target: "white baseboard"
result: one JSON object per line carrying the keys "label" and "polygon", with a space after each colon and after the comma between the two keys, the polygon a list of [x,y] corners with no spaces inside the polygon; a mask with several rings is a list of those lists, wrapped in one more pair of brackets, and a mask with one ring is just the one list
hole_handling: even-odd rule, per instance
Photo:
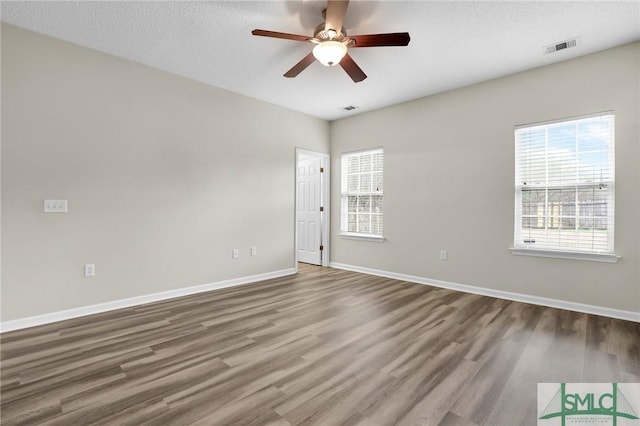
{"label": "white baseboard", "polygon": [[[12,331],[79,317],[178,297],[266,280],[295,274],[297,267],[283,270],[200,285],[113,301],[8,321],[0,323],[0,333]],[[640,323],[640,313],[547,298],[484,288],[437,280],[416,276],[339,263],[329,262],[330,267],[432,286],[503,299],[598,315],[632,321]]]}
{"label": "white baseboard", "polygon": [[12,331],[60,321],[104,312],[169,299],[175,298],[198,293],[246,284],[254,283],[259,281],[291,275],[296,273],[296,267],[282,270],[210,283],[145,295],[86,306],[8,321],[0,323],[0,333]]}
{"label": "white baseboard", "polygon": [[640,322],[640,312],[627,311],[554,299],[518,293],[509,292],[461,284],[437,280],[416,276],[392,272],[334,262],[330,262],[329,266],[335,268],[405,281],[426,285],[486,296],[520,302],[556,308],[614,318],[637,322]]}

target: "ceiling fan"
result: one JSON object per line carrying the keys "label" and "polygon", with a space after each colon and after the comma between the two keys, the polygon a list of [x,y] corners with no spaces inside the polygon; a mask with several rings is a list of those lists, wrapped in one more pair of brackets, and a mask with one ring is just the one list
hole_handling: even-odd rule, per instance
{"label": "ceiling fan", "polygon": [[326,9],[322,10],[325,22],[317,26],[312,37],[300,35],[257,29],[252,31],[252,35],[315,43],[316,45],[311,52],[283,75],[290,78],[295,77],[317,59],[321,63],[326,66],[334,66],[339,64],[351,78],[356,83],[366,79],[366,75],[347,52],[348,48],[387,46],[408,46],[410,39],[408,32],[362,35],[348,36],[343,26],[343,22],[350,0],[328,0]]}

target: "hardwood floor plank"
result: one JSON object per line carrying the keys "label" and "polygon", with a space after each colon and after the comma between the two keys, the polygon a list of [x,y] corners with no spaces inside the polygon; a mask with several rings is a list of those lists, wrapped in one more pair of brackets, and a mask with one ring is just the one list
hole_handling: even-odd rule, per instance
{"label": "hardwood floor plank", "polygon": [[631,376],[640,376],[640,328],[637,323],[633,323],[628,321],[620,321],[612,320],[610,331],[607,341],[606,349],[608,353],[615,355],[618,360],[619,367],[617,371],[624,371]]}
{"label": "hardwood floor plank", "polygon": [[451,411],[463,418],[479,424],[485,424],[509,379],[530,338],[540,316],[542,309],[538,307],[524,305],[522,311],[518,312],[517,318],[512,318],[512,322],[503,339],[496,343],[494,351],[482,366],[465,391],[457,400]]}
{"label": "hardwood floor plank", "polygon": [[[119,368],[111,368],[113,369],[99,371],[85,376],[81,380],[69,381],[45,388],[41,386],[38,390],[19,399],[8,402],[3,399],[2,406],[2,420],[1,424],[12,424],[27,413],[29,417],[35,414],[43,421],[51,417],[62,414],[61,399],[75,395],[82,394],[96,388],[116,382],[120,382],[125,379],[125,376]],[[39,424],[35,419],[32,424]],[[43,409],[46,413],[46,416],[42,413]]]}
{"label": "hardwood floor plank", "polygon": [[442,420],[439,424],[439,426],[478,426],[478,425],[460,417],[449,411],[446,416]]}
{"label": "hardwood floor plank", "polygon": [[461,362],[472,363],[471,361],[463,360],[464,346],[452,341],[448,346],[434,357],[398,379],[385,393],[384,399],[378,404],[367,408],[361,413],[381,424],[393,424],[407,416],[416,405],[420,404],[433,388],[445,380],[446,372],[456,368]]}
{"label": "hardwood floor plank", "polygon": [[152,425],[165,426],[262,425],[285,426],[310,425],[333,426],[521,425],[536,424],[536,391],[538,382],[640,382],[640,324],[602,317],[491,298],[346,271],[301,264],[296,275],[157,302],[7,333],[0,335],[0,424],[5,425]]}
{"label": "hardwood floor plank", "polygon": [[419,401],[397,422],[398,426],[411,426],[422,423],[429,425],[434,425],[439,424],[449,411],[452,406],[467,384],[478,371],[478,363],[462,358],[455,362],[447,364],[442,372],[430,387],[429,392]]}
{"label": "hardwood floor plank", "polygon": [[30,381],[18,387],[2,393],[2,405],[7,404],[20,399],[29,398],[53,388],[57,388],[72,385],[76,382],[82,381],[88,376],[97,373],[109,371],[116,375],[120,374],[120,364],[126,360],[132,360],[152,355],[153,351],[149,348],[144,348],[130,352],[109,357],[96,364],[90,364],[70,370],[65,370],[52,375],[47,375],[37,380]]}
{"label": "hardwood floor plank", "polygon": [[55,400],[49,405],[43,405],[31,406],[25,409],[20,410],[17,414],[12,415],[12,413],[2,413],[3,419],[2,424],[6,426],[25,426],[37,424],[41,425],[48,420],[60,415],[62,412],[60,405]]}
{"label": "hardwood floor plank", "polygon": [[537,396],[537,382],[552,382],[556,379],[552,376],[545,376],[534,367],[545,364],[549,349],[552,345],[557,319],[556,310],[550,309],[544,309],[528,341],[516,363],[504,387],[500,393],[486,420],[486,424],[502,424],[506,421],[511,421],[521,425],[536,424]]}

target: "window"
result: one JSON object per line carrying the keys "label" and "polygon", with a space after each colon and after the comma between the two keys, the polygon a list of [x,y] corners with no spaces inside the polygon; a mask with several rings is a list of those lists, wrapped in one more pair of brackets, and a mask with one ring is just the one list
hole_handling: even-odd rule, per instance
{"label": "window", "polygon": [[383,234],[383,148],[352,153],[343,154],[341,161],[342,168],[341,179],[341,192],[342,196],[341,215],[341,235],[370,238],[382,238]]}
{"label": "window", "polygon": [[597,115],[553,122],[522,126],[515,129],[515,159],[516,163],[515,184],[515,227],[514,248],[551,251],[614,254],[614,116],[611,112]]}

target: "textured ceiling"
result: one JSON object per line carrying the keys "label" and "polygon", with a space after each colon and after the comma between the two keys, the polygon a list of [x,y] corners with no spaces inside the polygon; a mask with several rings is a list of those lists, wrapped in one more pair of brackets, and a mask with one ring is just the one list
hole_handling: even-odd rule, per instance
{"label": "textured ceiling", "polygon": [[[640,39],[640,1],[519,1],[351,1],[345,20],[345,27],[350,35],[406,31],[412,36],[409,47],[385,47],[353,49],[349,53],[369,77],[355,85],[340,67],[327,68],[316,62],[292,80],[281,76],[310,51],[313,44],[253,36],[249,33],[255,28],[307,35],[322,21],[321,12],[326,2],[302,0],[293,2],[271,1],[153,2],[56,2],[1,2],[2,21],[245,95],[328,120],[332,120],[594,52]],[[543,54],[544,46],[579,36],[579,46],[547,55]],[[356,105],[358,110],[344,111],[347,105]]]}

